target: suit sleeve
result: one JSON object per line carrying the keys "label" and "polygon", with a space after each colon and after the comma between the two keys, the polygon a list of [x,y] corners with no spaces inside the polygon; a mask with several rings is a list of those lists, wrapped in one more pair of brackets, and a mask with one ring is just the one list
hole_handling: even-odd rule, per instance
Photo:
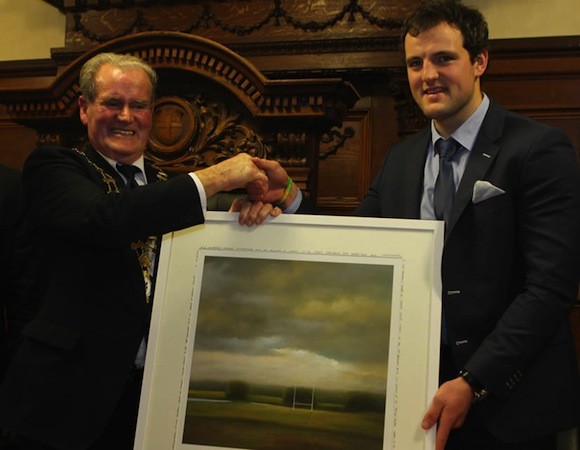
{"label": "suit sleeve", "polygon": [[385,175],[388,157],[388,153],[383,162],[381,169],[372,181],[367,192],[360,205],[356,208],[355,213],[356,216],[367,217],[381,217],[380,204],[380,196],[382,180]]}
{"label": "suit sleeve", "polygon": [[107,192],[100,176],[83,156],[72,150],[48,147],[35,150],[26,161],[24,168],[24,179],[25,193],[32,225],[46,234],[72,242],[106,247],[122,245],[145,236],[159,235],[204,222],[199,194],[191,177],[185,174],[174,177],[164,182],[155,183],[140,187],[133,191]]}

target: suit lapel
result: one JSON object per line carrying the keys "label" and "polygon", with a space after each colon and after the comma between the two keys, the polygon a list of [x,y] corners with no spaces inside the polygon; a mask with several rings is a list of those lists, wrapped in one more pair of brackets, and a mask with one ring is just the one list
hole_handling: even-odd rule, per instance
{"label": "suit lapel", "polygon": [[384,207],[385,216],[390,217],[397,217],[419,219],[421,199],[423,192],[425,161],[426,163],[427,151],[431,134],[430,128],[425,128],[418,134],[416,139],[410,140],[405,144],[406,146],[401,153],[403,160],[399,170],[393,176],[391,180],[387,180],[389,184],[388,189],[395,190],[395,198],[389,197],[389,202]]}
{"label": "suit lapel", "polygon": [[168,176],[167,174],[157,167],[149,160],[145,158],[144,164],[147,183],[148,184],[154,183],[159,181],[163,181],[167,180]]}
{"label": "suit lapel", "polygon": [[125,183],[121,177],[101,155],[89,144],[83,151],[88,160],[93,163],[96,167],[97,171],[99,171],[103,182],[107,191],[111,188],[110,183],[110,179],[105,178],[102,172],[110,176],[116,186],[113,190],[118,191],[120,187],[124,186]]}
{"label": "suit lapel", "polygon": [[[408,208],[409,217],[420,218],[420,204],[423,193],[425,165],[427,157],[427,151],[431,137],[431,131],[428,127],[419,138],[418,144],[414,146],[410,155],[408,169],[410,173],[409,174],[408,180],[416,180],[416,182],[413,181],[408,187],[410,191],[409,201],[406,206]],[[418,198],[420,202],[416,202]]]}
{"label": "suit lapel", "polygon": [[454,200],[448,224],[446,228],[445,239],[447,239],[459,219],[467,206],[471,203],[473,188],[476,181],[484,179],[495,159],[501,147],[495,143],[502,134],[505,117],[500,107],[492,101],[483,122],[456,194]]}

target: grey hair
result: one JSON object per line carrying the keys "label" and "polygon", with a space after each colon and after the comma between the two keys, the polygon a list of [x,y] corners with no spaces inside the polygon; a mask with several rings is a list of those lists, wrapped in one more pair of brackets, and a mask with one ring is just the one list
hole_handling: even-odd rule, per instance
{"label": "grey hair", "polygon": [[123,71],[127,70],[140,69],[144,71],[150,80],[152,88],[152,96],[151,101],[155,101],[155,95],[157,84],[157,75],[154,69],[150,66],[142,59],[138,57],[124,54],[108,53],[100,53],[88,60],[82,67],[80,72],[79,81],[81,94],[87,102],[93,102],[97,95],[96,75],[103,65],[110,64]]}

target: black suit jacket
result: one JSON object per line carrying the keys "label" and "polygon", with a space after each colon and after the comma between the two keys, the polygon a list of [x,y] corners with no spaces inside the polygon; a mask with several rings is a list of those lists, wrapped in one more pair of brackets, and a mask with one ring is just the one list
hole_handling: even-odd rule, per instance
{"label": "black suit jacket", "polygon": [[[580,246],[580,178],[576,157],[569,141],[562,132],[505,110],[491,102],[456,195],[446,231],[442,261],[443,307],[456,369],[467,369],[494,394],[475,407],[492,433],[504,441],[525,440],[578,425],[580,409],[579,378],[568,315],[577,293]],[[382,168],[357,211],[358,215],[395,218],[419,218],[425,159],[430,137],[430,129],[425,129],[388,151]],[[504,190],[504,194],[475,203],[471,200],[476,180],[485,180]]]}
{"label": "black suit jacket", "polygon": [[23,331],[25,338],[0,390],[0,424],[24,436],[64,449],[87,448],[102,431],[120,396],[148,325],[148,316],[142,272],[131,243],[147,236],[158,235],[204,222],[196,185],[188,175],[181,175],[155,184],[160,171],[146,163],[148,185],[129,191],[119,189],[123,184],[121,178],[99,154],[89,147],[85,154],[65,148],[39,148],[30,155],[23,168],[25,192],[40,272],[43,306],[38,316]]}
{"label": "black suit jacket", "polygon": [[2,381],[7,366],[20,340],[20,330],[35,315],[38,304],[34,289],[35,275],[31,257],[31,251],[26,224],[23,214],[23,200],[22,177],[20,172],[0,164],[0,314],[0,382]]}

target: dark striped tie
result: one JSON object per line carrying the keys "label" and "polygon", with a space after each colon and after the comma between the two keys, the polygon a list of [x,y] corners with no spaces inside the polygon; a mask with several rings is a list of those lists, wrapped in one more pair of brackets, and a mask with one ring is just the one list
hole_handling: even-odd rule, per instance
{"label": "dark striped tie", "polygon": [[116,166],[118,171],[125,177],[127,181],[125,187],[129,190],[135,189],[138,185],[135,176],[137,173],[141,173],[141,171],[138,167],[131,165],[124,165],[118,163]]}
{"label": "dark striped tie", "polygon": [[435,149],[439,156],[439,174],[436,181],[434,189],[433,206],[436,219],[443,220],[447,223],[449,218],[450,211],[455,193],[455,186],[451,162],[458,149],[457,142],[452,138],[447,140],[439,139],[435,144]]}

